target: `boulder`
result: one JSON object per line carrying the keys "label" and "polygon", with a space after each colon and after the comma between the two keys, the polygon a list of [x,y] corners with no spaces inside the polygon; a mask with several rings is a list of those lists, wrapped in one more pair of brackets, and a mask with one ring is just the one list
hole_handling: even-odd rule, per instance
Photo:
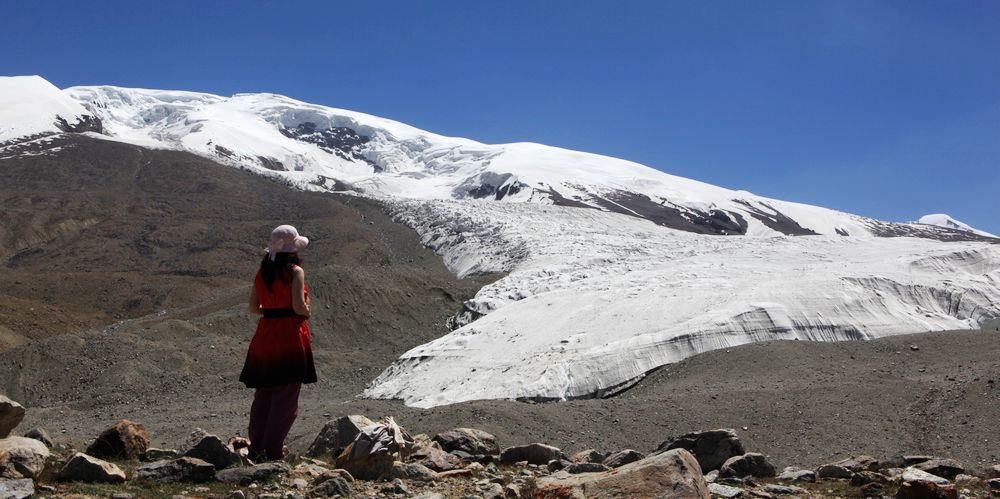
{"label": "boulder", "polygon": [[126,420],[121,420],[102,432],[92,444],[86,449],[86,454],[102,459],[111,459],[120,458],[137,460],[149,447],[149,433],[143,425]]}
{"label": "boulder", "polygon": [[565,469],[568,466],[575,463],[568,460],[562,459],[556,459],[549,461],[546,466],[549,471],[553,472]]}
{"label": "boulder", "polygon": [[719,469],[726,460],[732,457],[745,454],[744,447],[737,437],[735,430],[729,429],[719,429],[707,431],[690,433],[677,437],[669,439],[659,445],[656,452],[660,452],[680,448],[685,449],[695,456],[703,472]]}
{"label": "boulder", "polygon": [[572,475],[563,471],[537,480],[533,495],[535,499],[580,497],[663,497],[710,498],[710,493],[697,461],[689,452],[683,449],[672,449],[606,472]]}
{"label": "boulder", "polygon": [[872,483],[884,484],[888,482],[889,478],[879,473],[871,471],[861,471],[853,474],[850,480],[851,485],[860,487]]}
{"label": "boulder", "polygon": [[729,499],[742,497],[744,494],[741,488],[715,483],[708,483],[708,489],[713,498],[718,497],[718,498]]}
{"label": "boulder", "polygon": [[1000,478],[1000,465],[992,465],[987,471],[989,478]]}
{"label": "boulder", "polygon": [[148,448],[139,459],[144,462],[149,462],[174,459],[180,457],[180,452],[172,449]]}
{"label": "boulder", "polygon": [[602,472],[610,470],[612,468],[600,463],[595,463],[585,462],[583,463],[570,463],[565,469],[568,473],[573,474],[587,473]]}
{"label": "boulder", "polygon": [[393,454],[386,452],[382,452],[365,455],[352,459],[348,459],[351,447],[350,444],[340,455],[336,461],[336,467],[347,471],[356,478],[363,480],[374,480],[389,472],[391,469],[395,460]]}
{"label": "boulder", "polygon": [[252,466],[227,468],[216,473],[216,480],[229,484],[248,485],[254,482],[261,482],[277,476],[281,476],[290,473],[291,469],[290,465],[284,462],[278,461],[253,465]]}
{"label": "boulder", "polygon": [[794,482],[815,483],[817,479],[816,473],[811,470],[805,470],[795,467],[786,467],[777,477],[778,480],[786,482]]}
{"label": "boulder", "polygon": [[610,468],[615,468],[634,462],[641,460],[645,457],[642,453],[631,449],[627,449],[611,454],[601,462],[601,463]]}
{"label": "boulder", "polygon": [[319,457],[328,455],[339,456],[347,446],[351,444],[363,428],[376,423],[362,415],[348,415],[327,422],[308,449],[305,455],[313,457]]}
{"label": "boulder", "polygon": [[973,475],[963,474],[958,474],[953,480],[956,486],[960,489],[967,488],[971,489],[974,488],[979,488],[987,483],[981,478]]}
{"label": "boulder", "polygon": [[44,468],[46,459],[50,456],[49,449],[41,442],[37,440],[23,437],[8,437],[0,440],[0,478],[10,478],[14,479],[27,478],[37,478]]}
{"label": "boulder", "polygon": [[768,461],[767,457],[762,454],[756,453],[748,453],[741,456],[732,457],[726,461],[719,470],[719,478],[728,478],[733,477],[742,478],[750,476],[759,478],[774,477],[776,473],[775,467]]}
{"label": "boulder", "polygon": [[605,456],[594,449],[587,449],[574,453],[568,460],[575,463],[585,462],[600,463],[604,461]]}
{"label": "boulder", "polygon": [[776,495],[787,495],[804,496],[808,494],[806,490],[800,487],[774,484],[766,484],[762,490],[766,493]]}
{"label": "boulder", "polygon": [[177,482],[184,482],[203,483],[215,479],[215,466],[198,458],[182,457],[171,460],[161,460],[141,466],[136,471],[137,478],[164,483]]}
{"label": "boulder", "polygon": [[854,473],[864,471],[878,471],[880,467],[879,461],[870,456],[860,456],[849,458],[833,463],[828,464],[821,466],[817,469],[817,475],[823,479],[850,479]]}
{"label": "boulder", "polygon": [[409,480],[430,482],[438,479],[438,474],[432,470],[422,465],[414,463],[406,463],[394,461],[390,469],[386,474],[385,478],[392,479],[404,479]]}
{"label": "boulder", "polygon": [[895,498],[899,499],[954,499],[958,497],[956,487],[946,479],[934,475],[911,467],[904,470],[901,476],[901,482]]}
{"label": "boulder", "polygon": [[342,478],[334,477],[312,488],[309,492],[309,497],[355,497],[355,494],[348,482]]}
{"label": "boulder", "polygon": [[25,499],[34,496],[35,492],[33,480],[25,478],[23,479],[0,479],[0,498],[5,499]]}
{"label": "boulder", "polygon": [[194,446],[184,453],[184,457],[191,457],[203,460],[215,466],[218,471],[241,463],[240,455],[236,451],[221,440],[217,435],[205,434]]}
{"label": "boulder", "polygon": [[433,441],[437,442],[445,450],[449,452],[458,451],[466,452],[473,455],[495,455],[500,453],[500,447],[495,436],[491,434],[481,430],[469,428],[457,428],[452,430],[440,433],[433,437]]}
{"label": "boulder", "polygon": [[429,442],[415,448],[409,455],[410,460],[417,463],[439,472],[462,468],[463,461],[459,457],[444,451],[437,442]]}
{"label": "boulder", "polygon": [[994,478],[987,481],[987,484],[991,491],[996,492],[1000,492],[1000,478]]}
{"label": "boulder", "polygon": [[124,483],[126,479],[125,473],[116,465],[85,454],[77,452],[68,460],[57,476],[61,481],[75,481],[91,483]]}
{"label": "boulder", "polygon": [[1,394],[0,396],[0,438],[5,438],[9,436],[11,432],[22,420],[25,414],[25,410],[23,406]]}
{"label": "boulder", "polygon": [[912,467],[953,481],[956,476],[965,472],[965,467],[957,461],[950,459],[945,459],[935,458],[912,465]]}
{"label": "boulder", "polygon": [[500,456],[500,463],[514,463],[522,461],[526,461],[531,464],[540,465],[545,465],[550,461],[556,459],[567,459],[561,450],[555,447],[539,443],[533,443],[527,445],[511,447],[504,449]]}
{"label": "boulder", "polygon": [[324,472],[318,477],[313,480],[313,485],[315,485],[334,478],[339,478],[344,480],[349,483],[353,483],[355,479],[347,470],[341,469],[334,469],[332,470],[328,470]]}
{"label": "boulder", "polygon": [[40,441],[48,447],[51,448],[54,444],[47,432],[43,429],[39,428],[32,428],[22,436],[29,438]]}
{"label": "boulder", "polygon": [[937,458],[933,456],[923,455],[895,455],[880,463],[879,468],[883,470],[889,468],[898,468],[902,469],[933,459]]}

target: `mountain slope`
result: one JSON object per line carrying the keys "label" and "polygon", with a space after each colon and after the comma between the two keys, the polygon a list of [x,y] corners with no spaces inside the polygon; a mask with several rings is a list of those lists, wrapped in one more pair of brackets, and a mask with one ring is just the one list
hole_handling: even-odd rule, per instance
{"label": "mountain slope", "polygon": [[998,238],[993,234],[979,230],[953,218],[946,214],[929,214],[920,218],[916,223],[931,225],[970,232],[982,236],[990,238]]}

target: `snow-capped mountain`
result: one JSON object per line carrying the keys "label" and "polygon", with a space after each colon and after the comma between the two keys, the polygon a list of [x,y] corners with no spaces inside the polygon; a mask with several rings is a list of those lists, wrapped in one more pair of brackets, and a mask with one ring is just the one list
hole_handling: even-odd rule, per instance
{"label": "snow-capped mountain", "polygon": [[916,223],[931,225],[970,232],[984,237],[997,238],[997,236],[987,232],[977,229],[946,214],[929,214],[920,218]]}
{"label": "snow-capped mountain", "polygon": [[423,407],[481,398],[559,399],[605,395],[630,386],[652,369],[702,351],[768,339],[855,340],[917,331],[975,327],[1000,313],[1000,239],[954,226],[885,222],[819,207],[771,199],[675,176],[626,160],[529,143],[491,145],[432,133],[376,116],[305,103],[274,94],[240,94],[230,97],[190,92],[80,86],[59,91],[40,78],[0,79],[0,92],[8,103],[30,102],[38,113],[0,106],[0,158],[23,154],[45,154],[44,137],[73,131],[148,147],[184,150],[289,182],[302,189],[355,193],[381,199],[460,275],[500,271],[508,275],[481,290],[452,321],[454,332],[405,354],[372,383],[365,396],[400,399]]}

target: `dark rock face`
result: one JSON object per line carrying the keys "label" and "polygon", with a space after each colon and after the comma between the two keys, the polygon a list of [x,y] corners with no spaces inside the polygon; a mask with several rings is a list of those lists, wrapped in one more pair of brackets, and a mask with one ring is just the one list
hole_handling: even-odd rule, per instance
{"label": "dark rock face", "polygon": [[34,482],[30,479],[0,479],[0,497],[12,499],[25,499],[35,496]]}
{"label": "dark rock face", "polygon": [[156,461],[139,467],[136,471],[138,478],[148,480],[167,483],[172,482],[186,482],[201,483],[212,481],[215,477],[215,466],[200,459],[186,457],[182,457],[177,459]]}
{"label": "dark rock face", "polygon": [[950,242],[977,241],[1000,244],[1000,239],[987,237],[968,231],[936,226],[920,224],[905,224],[879,221],[875,220],[868,220],[867,225],[877,237],[915,237]]}
{"label": "dark rock face", "polygon": [[685,449],[695,456],[704,472],[718,469],[731,457],[743,455],[746,451],[736,435],[735,430],[725,429],[708,431],[689,433],[675,438],[669,439],[658,446],[657,452],[661,452],[679,448]]}
{"label": "dark rock face", "polygon": [[566,459],[566,457],[558,448],[539,443],[527,444],[529,445],[511,447],[504,449],[500,456],[500,463],[513,463],[522,461],[526,461],[531,464],[544,465],[553,460]]}
{"label": "dark rock face", "polygon": [[741,204],[748,210],[753,217],[771,229],[787,235],[819,235],[814,231],[802,227],[792,219],[766,203],[759,203],[772,211],[772,214],[758,208],[743,200],[734,200],[734,202]]}
{"label": "dark rock face", "polygon": [[24,434],[24,438],[29,438],[40,441],[48,447],[51,448],[54,444],[47,432],[41,428],[33,428]]}
{"label": "dark rock face", "polygon": [[330,455],[337,457],[351,443],[364,427],[375,423],[363,415],[348,415],[327,422],[307,450],[306,455],[313,457],[318,457]]}
{"label": "dark rock face", "polygon": [[68,461],[59,473],[59,479],[65,481],[77,481],[91,483],[123,483],[126,479],[124,472],[114,464],[80,453],[75,453]]}
{"label": "dark rock face", "polygon": [[603,460],[603,464],[611,468],[615,468],[634,462],[641,460],[645,457],[642,453],[631,449],[627,449],[612,454]]}
{"label": "dark rock face", "polygon": [[740,478],[749,477],[762,478],[773,477],[777,474],[775,468],[763,454],[755,453],[748,453],[741,456],[732,457],[725,462],[719,470],[719,478]]}
{"label": "dark rock face", "polygon": [[13,429],[21,422],[25,414],[25,410],[23,406],[1,394],[0,396],[0,438],[4,438],[8,436]]}
{"label": "dark rock face", "polygon": [[951,480],[954,480],[956,476],[965,472],[965,467],[957,461],[950,459],[943,459],[935,458],[913,465],[913,468],[938,476]]}
{"label": "dark rock face", "polygon": [[482,430],[467,428],[457,428],[452,430],[440,433],[433,437],[433,441],[437,442],[445,450],[449,452],[458,451],[462,451],[474,455],[494,455],[500,453],[500,447],[495,436]]}
{"label": "dark rock face", "polygon": [[281,133],[287,137],[304,142],[315,144],[325,151],[349,161],[359,161],[371,164],[377,173],[383,171],[378,165],[366,158],[363,154],[364,147],[372,138],[360,135],[353,129],[346,127],[332,127],[320,130],[314,122],[305,122],[291,128],[285,127],[280,129]]}
{"label": "dark rock face", "polygon": [[129,459],[138,459],[147,449],[149,445],[149,433],[143,425],[126,420],[121,420],[100,434],[94,442],[87,448],[86,453],[97,458],[106,459],[122,458]]}
{"label": "dark rock face", "polygon": [[404,463],[396,461],[392,465],[388,472],[386,473],[386,477],[390,479],[401,479],[430,482],[438,479],[438,474],[432,470],[422,465],[414,463]]}
{"label": "dark rock face", "polygon": [[253,466],[243,467],[234,467],[220,471],[215,474],[215,478],[220,482],[243,485],[248,485],[253,482],[258,482],[267,480],[274,477],[288,474],[292,469],[287,463],[281,462],[270,462]]}
{"label": "dark rock face", "polygon": [[355,497],[354,493],[347,481],[342,478],[336,477],[325,481],[310,490],[309,495],[312,497]]}
{"label": "dark rock face", "polygon": [[69,133],[77,133],[90,132],[103,133],[103,125],[100,119],[91,115],[82,115],[73,123],[69,123],[64,117],[57,117],[56,125],[61,131]]}
{"label": "dark rock face", "polygon": [[423,445],[418,445],[409,457],[410,460],[417,463],[439,472],[456,469],[462,467],[462,459],[457,456],[444,451],[437,442]]}
{"label": "dark rock face", "polygon": [[577,497],[668,497],[701,498],[707,499],[711,497],[709,490],[697,462],[691,454],[682,449],[675,449],[605,472],[576,474],[576,475],[561,472],[538,480],[531,496],[539,499]]}
{"label": "dark rock face", "polygon": [[611,467],[598,463],[582,462],[584,463],[572,463],[565,468],[568,473],[573,474],[601,472],[608,471]]}
{"label": "dark rock face", "polygon": [[675,229],[704,234],[729,235],[742,235],[746,233],[748,225],[740,214],[718,210],[712,210],[707,213],[656,203],[646,195],[624,191],[617,191],[606,194],[606,198],[594,197],[592,201],[611,212],[647,219],[659,225]]}
{"label": "dark rock face", "polygon": [[239,454],[215,435],[206,435],[184,454],[185,457],[190,457],[200,459],[214,465],[216,469],[221,470],[241,463],[241,459]]}

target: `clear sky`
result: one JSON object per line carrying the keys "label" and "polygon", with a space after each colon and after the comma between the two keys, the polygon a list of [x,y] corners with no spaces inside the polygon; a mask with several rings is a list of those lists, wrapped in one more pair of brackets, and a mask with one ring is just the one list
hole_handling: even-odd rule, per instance
{"label": "clear sky", "polygon": [[665,1],[508,0],[500,1],[168,1],[152,2],[0,1],[0,75],[39,74],[60,87],[96,84],[203,91],[220,94],[265,91],[395,119],[430,131],[493,143],[531,141],[630,159],[674,174],[767,196],[815,204],[888,220],[903,221],[942,211],[981,229],[1000,234],[1000,1],[957,1]]}

